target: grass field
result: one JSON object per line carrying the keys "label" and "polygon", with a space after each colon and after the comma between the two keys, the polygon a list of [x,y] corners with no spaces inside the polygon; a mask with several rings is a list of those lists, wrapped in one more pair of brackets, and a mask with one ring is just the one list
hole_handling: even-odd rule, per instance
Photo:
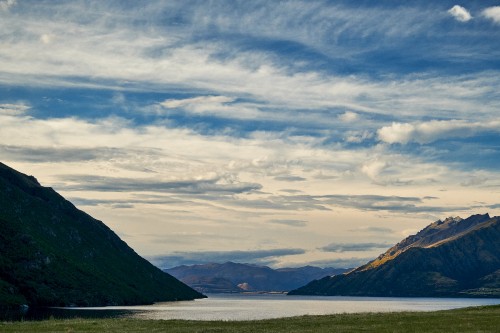
{"label": "grass field", "polygon": [[11,322],[0,322],[0,332],[136,332],[167,332],[171,333],[184,332],[273,332],[372,332],[500,332],[500,305],[491,306],[432,312],[371,313],[359,314],[347,314],[324,316],[307,316],[290,318],[256,321],[223,322],[166,320],[114,319],[81,319]]}

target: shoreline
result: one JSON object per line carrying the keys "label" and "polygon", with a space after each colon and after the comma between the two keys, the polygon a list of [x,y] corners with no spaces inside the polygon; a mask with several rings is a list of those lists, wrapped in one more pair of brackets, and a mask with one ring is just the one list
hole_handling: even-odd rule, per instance
{"label": "shoreline", "polygon": [[28,312],[13,311],[0,313],[0,321],[5,320],[13,321],[26,320],[42,321],[50,318],[59,319],[67,319],[78,318],[82,319],[121,318],[148,320],[158,320],[227,321],[237,321],[293,318],[306,315],[319,316],[342,314],[411,312],[421,313],[425,312],[444,311],[474,307],[500,305],[500,299],[468,298],[413,298],[376,297],[310,296],[288,296],[284,294],[253,293],[239,294],[209,294],[208,298],[196,301],[174,302],[161,302],[148,305],[92,307],[48,307],[30,308]]}
{"label": "shoreline", "polygon": [[342,314],[307,316],[249,321],[214,321],[126,319],[122,318],[108,319],[51,319],[42,321],[0,322],[0,331],[5,333],[22,332],[81,332],[149,332],[153,331],[186,332],[214,331],[221,332],[319,332],[357,332],[361,331],[380,332],[465,332],[497,332],[500,325],[500,305],[491,305],[448,310],[444,310],[425,312],[402,312]]}

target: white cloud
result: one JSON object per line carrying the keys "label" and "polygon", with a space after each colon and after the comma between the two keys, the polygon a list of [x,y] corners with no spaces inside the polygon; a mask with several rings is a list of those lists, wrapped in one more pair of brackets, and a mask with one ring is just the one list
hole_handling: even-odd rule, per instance
{"label": "white cloud", "polygon": [[294,219],[272,219],[274,220],[269,220],[269,223],[279,224],[287,226],[298,227],[303,227],[307,225],[307,221]]}
{"label": "white cloud", "polygon": [[17,1],[15,0],[3,0],[5,1],[0,1],[0,9],[4,11],[7,11],[16,4]]}
{"label": "white cloud", "polygon": [[202,107],[214,105],[219,106],[223,104],[233,102],[234,98],[223,96],[202,96],[198,97],[184,99],[169,99],[159,104],[166,108],[181,108],[201,105]]}
{"label": "white cloud", "polygon": [[[418,156],[390,153],[394,147],[385,144],[371,145],[375,134],[383,142],[425,142],[458,132],[473,133],[496,117],[500,106],[498,91],[500,80],[497,69],[473,74],[435,77],[428,73],[397,76],[343,75],[276,55],[273,49],[252,49],[248,40],[284,41],[332,59],[357,59],[361,52],[372,52],[370,40],[391,44],[430,29],[441,15],[420,8],[368,9],[319,1],[241,2],[238,14],[227,5],[232,2],[196,3],[149,1],[131,8],[101,1],[62,2],[56,7],[37,0],[26,4],[19,1],[15,16],[2,14],[0,32],[0,83],[6,86],[32,86],[56,90],[61,87],[109,90],[101,95],[113,94],[111,101],[131,119],[139,112],[155,112],[166,116],[156,122],[138,125],[119,117],[85,120],[74,116],[37,119],[46,109],[32,111],[24,104],[0,104],[0,155],[3,161],[38,177],[45,186],[79,189],[78,178],[64,177],[72,174],[124,179],[133,184],[153,177],[162,183],[219,178],[223,184],[261,184],[261,190],[234,193],[222,200],[205,187],[195,196],[169,192],[149,194],[132,190],[121,193],[86,191],[71,194],[89,202],[114,202],[116,207],[135,207],[126,211],[98,205],[89,206],[89,212],[119,231],[132,236],[127,240],[142,253],[163,253],[174,250],[190,250],[196,242],[200,251],[257,247],[269,241],[277,248],[298,244],[301,248],[315,248],[318,241],[328,244],[333,236],[344,236],[343,228],[354,229],[357,222],[370,223],[374,210],[395,212],[391,203],[369,205],[370,214],[363,215],[361,206],[337,199],[337,204],[318,199],[322,195],[348,193],[355,202],[363,194],[420,196],[424,195],[449,196],[435,201],[436,206],[470,205],[471,197],[491,204],[491,192],[479,191],[470,196],[454,191],[440,192],[436,189],[450,188],[468,178],[448,164],[428,163]],[[247,128],[244,137],[233,128],[215,130],[208,135],[202,135],[191,129],[171,126],[168,117],[179,113],[236,119],[281,122],[269,132]],[[194,230],[219,236],[192,243],[175,236],[175,244],[149,243],[144,233],[157,233],[161,230],[187,232]],[[151,101],[149,106],[140,105],[128,90],[157,96],[171,92],[194,97]],[[463,119],[462,124],[428,124],[428,128],[415,121],[432,118]],[[228,38],[202,38],[213,32],[241,37],[245,48]],[[476,191],[481,179],[499,179],[495,172],[487,172],[469,183]],[[344,46],[353,36],[360,41],[354,49]],[[172,25],[170,15],[182,15],[178,25]],[[345,148],[344,143],[364,143],[351,150]],[[386,119],[397,119],[397,123],[384,127]],[[2,1],[8,10],[15,1]],[[84,108],[101,107],[81,102]],[[278,224],[286,224],[302,228],[286,228]],[[406,205],[399,205],[398,212],[404,211]]]}
{"label": "white cloud", "polygon": [[[135,25],[126,19],[131,14],[122,8],[108,8],[105,2],[94,3],[101,16],[79,3],[60,4],[57,12],[42,5],[34,5],[34,10],[18,13],[22,19],[7,17],[0,21],[3,42],[7,47],[0,48],[0,83],[45,86],[87,86],[115,88],[124,82],[130,87],[140,90],[151,88],[167,90],[172,87],[178,90],[245,100],[252,99],[270,107],[280,108],[282,116],[288,110],[342,108],[349,110],[339,119],[345,122],[355,122],[358,111],[392,115],[395,109],[401,114],[432,114],[436,109],[467,112],[500,81],[496,72],[484,73],[479,77],[458,77],[452,81],[439,78],[411,77],[396,81],[372,81],[366,77],[344,76],[303,69],[295,71],[292,64],[285,64],[282,58],[275,58],[268,52],[247,49],[235,51],[233,45],[211,40],[201,42],[190,39],[191,32],[178,27],[168,27],[168,34],[158,20],[157,13],[165,13],[163,2],[149,2],[140,14],[147,15],[153,29],[148,25]],[[245,23],[226,10],[219,14],[215,8],[194,6],[192,16],[185,18],[193,21],[190,27],[196,31],[202,31],[214,23],[221,31],[238,31],[247,36],[261,35],[296,42],[328,54],[331,43],[329,35],[318,30],[318,26],[325,27],[331,32],[337,32],[334,27],[363,35],[365,28],[385,30],[389,28],[390,19],[386,25],[361,23],[373,13],[353,11],[347,8],[328,7],[326,11],[337,19],[333,20],[322,11],[314,12],[317,6],[299,2],[287,2],[281,5],[267,4],[262,11],[252,11],[245,15]],[[252,116],[271,117],[271,113],[255,113],[255,106],[225,101],[218,107],[189,106],[186,111],[212,113],[227,117],[247,119]],[[271,16],[283,10],[291,17],[303,17],[305,8],[314,21],[305,20],[290,27],[283,22],[284,12],[271,20]],[[402,13],[396,10],[390,14],[407,24],[426,17],[427,13],[421,13],[408,20],[399,19],[401,13],[407,18],[416,13],[408,9]],[[499,106],[495,99],[490,99],[490,105],[482,103],[476,113],[487,112]],[[363,100],[360,96],[369,96],[370,104]],[[228,53],[232,55],[224,58],[218,55]],[[313,117],[303,112],[299,117]],[[74,80],[75,76],[91,80]],[[335,120],[323,117],[322,122]],[[368,35],[382,33],[372,30]],[[337,56],[349,57],[348,53]],[[310,119],[297,119],[303,122]],[[293,118],[286,114],[286,119]]]}
{"label": "white cloud", "polygon": [[448,10],[448,13],[454,17],[457,20],[461,22],[467,22],[472,19],[472,17],[469,11],[463,7],[458,5],[454,5],[453,7]]}
{"label": "white cloud", "polygon": [[[92,215],[105,221],[112,229],[131,236],[125,240],[142,254],[154,254],[192,249],[192,242],[178,237],[176,243],[150,243],[147,235],[172,230],[187,232],[194,230],[219,235],[201,242],[199,250],[253,248],[271,238],[275,247],[295,245],[305,248],[316,248],[318,243],[330,243],[332,237],[348,234],[359,221],[366,225],[376,211],[400,220],[405,210],[414,211],[422,209],[418,199],[422,194],[435,195],[446,184],[459,184],[464,175],[446,167],[421,161],[417,158],[387,153],[386,145],[350,151],[336,145],[325,147],[317,144],[321,139],[294,138],[282,133],[256,133],[246,138],[233,138],[222,135],[204,136],[190,130],[155,124],[136,126],[124,119],[115,117],[90,121],[76,118],[37,119],[20,111],[28,109],[24,104],[1,105],[0,110],[21,110],[0,112],[0,153],[3,162],[29,174],[34,174],[42,184],[71,195],[95,204],[84,208]],[[432,202],[441,213],[440,205],[454,206],[470,200],[466,195]],[[398,193],[417,198],[410,202],[384,199],[394,195],[396,189],[393,185],[411,181],[411,185],[397,188]],[[157,187],[172,184],[190,185],[197,184],[188,191],[172,191]],[[296,175],[305,179],[301,182],[275,180],[279,175]],[[490,203],[492,199],[489,192],[476,192],[474,199]],[[125,191],[113,192],[101,190],[105,184]],[[497,174],[484,172],[480,176],[496,180]],[[334,174],[333,178],[313,177],[319,173]],[[215,190],[209,180],[218,180],[217,185],[224,193]],[[435,189],[428,179],[440,179]],[[245,184],[257,184],[244,192]],[[114,208],[98,202],[115,203]],[[363,211],[371,211],[369,215],[362,216]],[[282,195],[284,187],[290,194]],[[305,255],[304,262],[312,260]],[[373,181],[367,183],[365,175]],[[337,227],[332,229],[332,219]],[[284,224],[297,227],[285,228]],[[448,195],[459,192],[451,190]]]}
{"label": "white cloud", "polygon": [[347,111],[339,116],[339,119],[344,122],[353,122],[359,119],[359,114],[355,113],[356,112]]}
{"label": "white cloud", "polygon": [[55,38],[55,36],[54,35],[43,33],[40,37],[40,41],[44,44],[49,44],[53,42]]}
{"label": "white cloud", "polygon": [[407,143],[411,141],[411,137],[415,130],[415,126],[411,124],[405,123],[394,123],[389,127],[383,127],[377,131],[378,137],[380,140],[389,143]]}
{"label": "white cloud", "polygon": [[392,125],[380,128],[377,132],[379,140],[391,144],[395,143],[406,144],[410,142],[425,144],[442,139],[474,136],[482,131],[491,131],[500,132],[500,120],[491,120],[485,123],[479,122],[470,123],[462,120],[453,120],[443,121],[433,120],[428,122],[412,123],[392,123]]}
{"label": "white cloud", "polygon": [[374,181],[378,181],[380,177],[380,175],[384,170],[387,166],[387,162],[377,159],[376,160],[370,161],[367,162],[362,165],[361,170],[361,171]]}
{"label": "white cloud", "polygon": [[24,104],[0,104],[0,115],[20,115],[26,113],[30,108],[30,107]]}
{"label": "white cloud", "polygon": [[351,143],[360,143],[373,138],[374,134],[369,131],[365,130],[360,132],[352,131],[348,131],[346,134],[345,141]]}
{"label": "white cloud", "polygon": [[493,21],[494,23],[499,24],[500,24],[500,6],[494,6],[492,7],[486,8],[482,13],[483,16]]}
{"label": "white cloud", "polygon": [[240,103],[236,102],[236,98],[224,96],[200,96],[186,99],[168,99],[158,104],[165,109],[176,109],[185,112],[195,114],[207,114],[219,117],[231,119],[257,119],[272,118],[272,115],[266,115],[260,111],[258,106],[251,103]]}

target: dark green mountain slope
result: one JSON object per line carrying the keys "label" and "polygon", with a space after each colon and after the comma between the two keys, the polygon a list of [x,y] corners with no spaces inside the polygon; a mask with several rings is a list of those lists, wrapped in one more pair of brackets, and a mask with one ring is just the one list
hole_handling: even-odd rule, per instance
{"label": "dark green mountain slope", "polygon": [[[500,297],[500,217],[491,218],[487,215],[476,215],[464,220],[456,219],[436,222],[422,231],[419,237],[411,236],[371,262],[347,274],[317,280],[288,294],[329,295],[374,296],[469,297]],[[435,239],[430,241],[430,237]]]}
{"label": "dark green mountain slope", "polygon": [[52,189],[41,186],[34,177],[24,175],[0,163],[0,305],[28,304],[35,306],[64,306],[71,305],[88,306],[120,304],[140,304],[171,300],[184,300],[204,297],[199,293],[193,290],[173,277],[163,272],[138,255],[112,231],[101,222],[79,210]]}

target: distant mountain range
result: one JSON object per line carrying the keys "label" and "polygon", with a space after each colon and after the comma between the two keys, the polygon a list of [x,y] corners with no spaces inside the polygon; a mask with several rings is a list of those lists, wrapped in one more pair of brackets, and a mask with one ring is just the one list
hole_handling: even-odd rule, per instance
{"label": "distant mountain range", "polygon": [[445,297],[500,297],[500,217],[492,217],[486,215],[474,215],[464,219],[457,217],[435,222],[431,224],[415,235],[410,236],[394,246],[374,260],[348,273],[314,281],[289,293],[293,295],[337,295],[356,296]]}
{"label": "distant mountain range", "polygon": [[347,271],[346,269],[326,268],[322,268],[309,266],[297,268],[270,269],[269,267],[229,262],[221,264],[217,263],[174,267],[165,271],[197,290],[204,293],[227,293],[250,292],[285,292],[299,287],[312,280],[332,275],[341,274]]}
{"label": "distant mountain range", "polygon": [[90,306],[152,303],[156,301],[187,300],[204,297],[204,296],[154,266],[137,254],[111,230],[101,222],[79,210],[52,189],[41,186],[35,178],[18,172],[0,162],[0,308],[23,304],[34,306]]}

